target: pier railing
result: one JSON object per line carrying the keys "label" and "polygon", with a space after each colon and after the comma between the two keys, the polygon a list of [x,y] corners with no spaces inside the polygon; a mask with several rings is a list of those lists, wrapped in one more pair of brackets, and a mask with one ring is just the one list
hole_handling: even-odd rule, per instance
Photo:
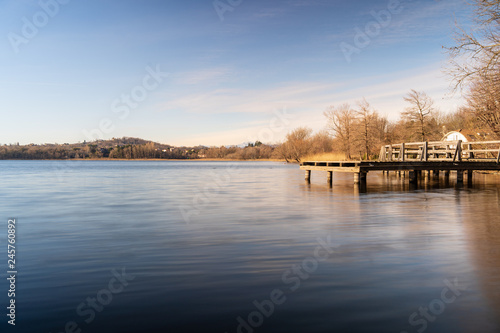
{"label": "pier railing", "polygon": [[382,146],[379,157],[379,161],[384,162],[409,162],[413,161],[430,162],[434,161],[438,162],[449,161],[453,162],[472,161],[494,161],[500,164],[500,141],[485,141],[465,142],[459,141],[414,142],[410,143],[395,144]]}

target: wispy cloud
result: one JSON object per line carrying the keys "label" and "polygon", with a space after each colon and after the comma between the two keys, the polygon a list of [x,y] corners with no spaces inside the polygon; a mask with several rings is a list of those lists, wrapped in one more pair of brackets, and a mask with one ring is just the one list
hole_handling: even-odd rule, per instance
{"label": "wispy cloud", "polygon": [[[386,46],[393,46],[401,43],[414,42],[421,39],[440,38],[450,34],[453,28],[455,14],[463,6],[464,0],[440,0],[438,1],[424,1],[414,2],[406,1],[402,2],[402,10],[400,13],[391,15],[391,20],[389,25],[381,30],[380,34],[371,40],[371,45]],[[328,40],[352,40],[358,32],[354,28],[358,28],[363,31],[366,25],[370,22],[376,22],[371,13],[386,10],[383,6],[377,8],[372,5],[370,5],[360,13],[360,16],[365,17],[365,22],[359,21],[350,28],[342,33],[331,33],[324,36]],[[447,17],[450,19],[442,19]],[[440,34],[436,33],[439,30]]]}
{"label": "wispy cloud", "polygon": [[[400,112],[407,106],[402,98],[412,89],[425,92],[434,99],[436,107],[445,112],[455,110],[462,102],[460,95],[453,98],[446,97],[449,91],[447,81],[440,70],[439,63],[434,66],[405,71],[383,76],[375,76],[341,82],[317,82],[289,83],[282,86],[266,89],[217,89],[198,94],[187,93],[164,103],[160,108],[164,111],[176,110],[178,111],[205,114],[213,114],[262,113],[262,124],[256,123],[246,124],[242,122],[234,125],[238,127],[215,133],[202,133],[179,139],[190,144],[198,144],[202,142],[213,145],[219,145],[246,142],[248,137],[254,135],[260,131],[272,111],[286,107],[289,112],[294,114],[294,119],[290,122],[289,130],[299,126],[308,126],[317,131],[325,128],[323,112],[328,106],[349,103],[353,105],[364,96],[376,110],[393,120],[398,119]],[[283,140],[285,132],[276,137],[276,141]]]}
{"label": "wispy cloud", "polygon": [[211,82],[212,83],[217,83],[227,81],[234,76],[234,72],[229,68],[223,68],[216,68],[206,69],[194,71],[184,72],[173,75],[174,82],[177,84],[188,85],[194,85],[198,84]]}
{"label": "wispy cloud", "polygon": [[[188,91],[171,98],[157,107],[163,111],[180,110],[187,112],[205,114],[238,113],[251,113],[266,112],[271,109],[285,105],[292,109],[299,110],[311,110],[322,111],[327,105],[346,102],[364,97],[372,99],[385,99],[390,98],[394,100],[400,98],[411,89],[424,90],[440,98],[445,96],[448,86],[438,65],[422,72],[422,69],[395,73],[388,76],[367,77],[340,82],[296,82],[284,84],[277,87],[257,89],[226,88],[206,90],[198,93],[192,93]],[[392,113],[397,111],[392,109],[387,112]]]}
{"label": "wispy cloud", "polygon": [[328,96],[334,89],[339,88],[339,84],[325,83],[310,83],[301,83],[287,84],[283,86],[270,89],[216,89],[194,94],[188,92],[184,95],[166,102],[159,107],[165,111],[182,109],[181,110],[189,112],[206,114],[229,113],[248,113],[263,112],[280,106],[285,104],[296,108],[307,107],[312,104],[311,96],[317,96],[319,95]]}

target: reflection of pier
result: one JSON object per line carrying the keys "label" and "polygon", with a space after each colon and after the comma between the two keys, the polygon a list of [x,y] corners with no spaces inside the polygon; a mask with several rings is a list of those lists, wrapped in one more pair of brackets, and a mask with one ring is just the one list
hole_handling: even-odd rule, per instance
{"label": "reflection of pier", "polygon": [[312,171],[328,171],[328,182],[332,184],[333,172],[347,172],[354,173],[354,183],[365,183],[367,173],[371,171],[396,172],[398,176],[404,177],[408,176],[410,183],[417,183],[419,178],[431,179],[431,174],[433,178],[438,179],[442,171],[446,180],[449,180],[452,170],[456,175],[456,183],[463,183],[464,177],[464,172],[467,172],[467,181],[472,183],[473,171],[500,171],[500,141],[467,142],[463,144],[461,140],[450,142],[429,142],[407,143],[382,146],[378,161],[337,161],[303,162],[299,167],[306,172],[305,179],[310,182]]}

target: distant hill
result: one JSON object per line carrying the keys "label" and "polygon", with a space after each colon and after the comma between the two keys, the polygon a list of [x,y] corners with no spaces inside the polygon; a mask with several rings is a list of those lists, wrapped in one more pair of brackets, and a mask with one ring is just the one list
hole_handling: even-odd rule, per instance
{"label": "distant hill", "polygon": [[170,145],[153,142],[139,138],[127,137],[115,138],[107,140],[98,140],[90,142],[71,143],[57,144],[57,143],[18,145],[20,144],[0,146],[0,159],[23,159],[27,160],[48,159],[77,159],[100,158],[133,159],[189,159],[198,158],[198,153],[200,149],[181,147],[175,147]]}
{"label": "distant hill", "polygon": [[124,137],[105,140],[98,140],[90,142],[69,143],[59,144],[55,143],[22,145],[14,144],[0,146],[0,160],[60,160],[83,159],[196,159],[202,158],[248,160],[279,158],[275,153],[275,146],[269,146],[258,142],[242,147],[207,147],[203,146],[189,147],[178,147],[133,137]]}

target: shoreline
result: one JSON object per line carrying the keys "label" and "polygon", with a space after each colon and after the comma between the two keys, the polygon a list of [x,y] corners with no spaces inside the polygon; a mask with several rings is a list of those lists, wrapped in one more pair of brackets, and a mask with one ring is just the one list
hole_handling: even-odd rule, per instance
{"label": "shoreline", "polygon": [[212,162],[216,161],[225,162],[282,162],[287,163],[283,158],[283,160],[277,159],[259,159],[251,160],[229,159],[218,159],[214,158],[200,159],[121,159],[97,158],[89,158],[87,159],[4,159],[0,160],[1,161],[62,161],[79,161],[77,162],[84,161],[163,161],[167,162],[172,161],[180,162],[178,161],[195,162]]}

